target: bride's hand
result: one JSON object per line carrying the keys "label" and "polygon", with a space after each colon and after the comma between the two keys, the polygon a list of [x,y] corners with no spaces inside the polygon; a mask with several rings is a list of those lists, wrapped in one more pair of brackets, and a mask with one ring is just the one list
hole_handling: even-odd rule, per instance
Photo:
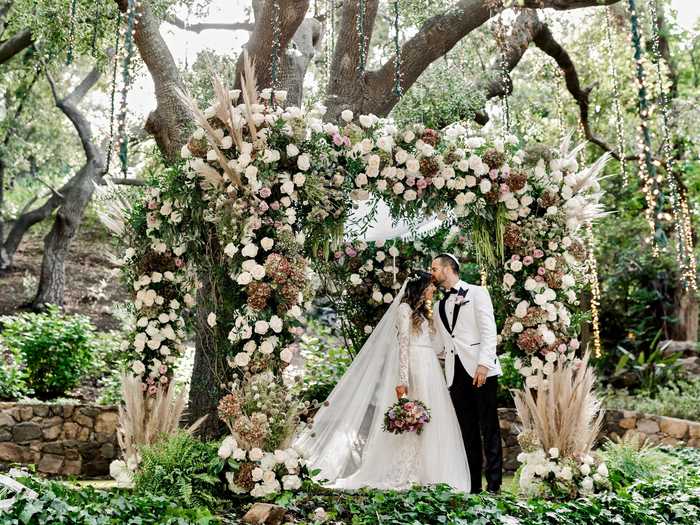
{"label": "bride's hand", "polygon": [[397,398],[400,399],[407,396],[408,392],[407,386],[403,385],[399,385],[394,389],[396,390]]}

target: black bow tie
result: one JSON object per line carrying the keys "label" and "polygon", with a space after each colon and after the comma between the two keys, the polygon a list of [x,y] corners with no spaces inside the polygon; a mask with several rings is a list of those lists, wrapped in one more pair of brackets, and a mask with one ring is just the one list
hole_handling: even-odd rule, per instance
{"label": "black bow tie", "polygon": [[445,296],[450,296],[448,295],[456,294],[460,293],[460,290],[453,288],[451,288],[445,291]]}

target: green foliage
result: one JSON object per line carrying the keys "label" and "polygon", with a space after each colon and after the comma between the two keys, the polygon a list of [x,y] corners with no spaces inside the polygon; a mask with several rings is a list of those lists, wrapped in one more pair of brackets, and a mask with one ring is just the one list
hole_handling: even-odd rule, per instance
{"label": "green foliage", "polygon": [[678,377],[682,370],[679,360],[679,354],[675,353],[665,356],[663,352],[666,346],[658,343],[661,336],[661,331],[659,331],[652,343],[648,353],[641,351],[635,354],[618,345],[618,351],[621,355],[614,369],[607,379],[610,384],[614,385],[618,384],[628,387],[639,389],[652,395],[656,393],[659,387],[670,382]]}
{"label": "green foliage", "polygon": [[31,391],[26,382],[26,375],[22,365],[21,355],[17,349],[8,349],[0,345],[0,381],[0,400],[12,400],[21,398],[31,393]]}
{"label": "green foliage", "polygon": [[333,337],[329,328],[317,321],[310,321],[307,331],[299,343],[301,355],[305,358],[305,373],[303,378],[297,386],[297,392],[302,400],[310,402],[314,401],[323,402],[328,396],[347,369],[353,358],[348,350],[338,339]]}
{"label": "green foliage", "polygon": [[90,364],[92,353],[91,342],[94,336],[94,329],[87,317],[76,315],[66,315],[56,306],[50,305],[45,313],[27,313],[0,318],[3,328],[1,336],[4,343],[10,350],[19,352],[26,367],[27,382],[34,390],[37,396],[46,399],[62,395],[68,390],[76,386]]}
{"label": "green foliage", "polygon": [[630,452],[610,448],[605,453],[613,463],[615,472],[623,472],[631,478],[627,481],[619,483],[616,491],[565,502],[553,502],[540,499],[522,500],[507,492],[495,497],[485,494],[473,496],[453,492],[446,486],[416,487],[406,492],[363,490],[352,493],[340,493],[312,486],[286,500],[284,504],[300,519],[299,523],[319,523],[314,518],[314,510],[320,506],[325,509],[331,521],[356,525],[374,525],[381,523],[387,525],[468,524],[505,524],[536,525],[564,524],[591,525],[633,524],[640,525],[679,524],[696,524],[700,516],[700,449],[660,449],[646,453],[645,458],[633,466]]}
{"label": "green foliage", "polygon": [[659,477],[660,473],[659,467],[665,463],[669,464],[669,456],[652,447],[639,447],[634,444],[625,442],[616,443],[609,440],[603,447],[602,454],[609,473],[608,477],[614,490],[619,490],[634,483],[638,480],[653,480]]}
{"label": "green foliage", "polygon": [[610,391],[605,399],[605,406],[612,409],[620,409],[633,410],[645,413],[674,417],[696,421],[700,421],[700,377],[674,382],[659,388],[655,395],[645,392],[639,392],[635,395],[631,395],[625,390]]}
{"label": "green foliage", "polygon": [[498,384],[497,401],[499,407],[515,407],[511,390],[516,389],[522,389],[524,384],[524,377],[515,367],[515,359],[511,353],[504,353],[499,356],[502,371],[502,375],[498,379]]}
{"label": "green foliage", "polygon": [[134,479],[134,488],[136,493],[175,497],[182,507],[191,508],[205,505],[209,507],[219,506],[220,498],[224,497],[224,485],[219,476],[224,464],[217,454],[218,444],[202,442],[184,430],[140,450],[142,460]]}
{"label": "green foliage", "polygon": [[207,509],[202,507],[187,509],[182,507],[176,496],[144,494],[131,494],[127,491],[117,490],[102,491],[89,487],[73,489],[60,482],[22,479],[22,483],[29,486],[39,493],[39,497],[33,500],[21,494],[14,505],[8,510],[3,511],[1,521],[3,525],[128,525],[206,525],[221,522]]}
{"label": "green foliage", "polygon": [[92,383],[100,389],[100,396],[97,403],[108,405],[118,404],[122,400],[120,376],[127,367],[127,355],[122,348],[124,337],[122,333],[117,331],[111,331],[106,333],[97,333],[94,342],[94,359],[87,377]]}

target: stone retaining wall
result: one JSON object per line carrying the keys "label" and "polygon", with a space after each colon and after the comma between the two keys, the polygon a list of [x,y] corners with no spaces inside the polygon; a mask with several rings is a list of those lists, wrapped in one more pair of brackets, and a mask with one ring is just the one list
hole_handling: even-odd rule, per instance
{"label": "stone retaining wall", "polygon": [[[119,454],[116,437],[116,430],[118,415],[116,407],[88,406],[64,404],[34,404],[0,403],[0,464],[20,463],[37,465],[38,472],[49,475],[74,475],[88,477],[98,477],[108,475],[110,462]],[[631,411],[611,410],[606,412],[605,421],[601,438],[616,435],[642,434],[652,443],[675,445],[681,442],[700,449],[700,422],[692,422],[663,416],[647,415]],[[501,408],[499,414],[504,450],[504,470],[511,472],[518,468],[517,456],[520,451],[517,439],[521,426],[515,409]]]}
{"label": "stone retaining wall", "polygon": [[119,451],[116,438],[116,430],[118,415],[116,407],[93,406],[64,404],[40,404],[0,403],[0,464],[8,465],[12,463],[35,464],[39,472],[49,475],[75,475],[89,477],[105,476],[109,471],[109,464],[117,455]]}
{"label": "stone retaining wall", "polygon": [[[636,434],[642,435],[651,443],[657,444],[676,445],[682,442],[691,447],[700,448],[700,422],[695,422],[669,417],[643,414],[638,412],[621,410],[607,410],[600,438],[617,436],[624,437]],[[504,470],[511,472],[517,470],[518,466],[517,456],[520,452],[517,436],[521,428],[520,422],[515,409],[507,409],[503,408],[498,410],[502,435],[504,459]]]}

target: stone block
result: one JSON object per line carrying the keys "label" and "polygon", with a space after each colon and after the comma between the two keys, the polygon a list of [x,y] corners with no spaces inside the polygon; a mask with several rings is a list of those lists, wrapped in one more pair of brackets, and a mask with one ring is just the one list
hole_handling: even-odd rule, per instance
{"label": "stone block", "polygon": [[93,435],[93,439],[98,443],[114,442],[116,438],[116,432],[110,433],[95,432]]}
{"label": "stone block", "polygon": [[95,431],[101,433],[112,434],[116,432],[118,421],[118,414],[115,412],[103,412],[98,415],[95,424]]}
{"label": "stone block", "polygon": [[94,422],[93,418],[79,413],[74,415],[72,419],[77,423],[83,427],[89,428],[93,428]]}
{"label": "stone block", "polygon": [[694,448],[700,448],[700,438],[692,438],[688,440],[687,445],[688,446]]}
{"label": "stone block", "polygon": [[53,454],[44,454],[41,458],[37,467],[38,471],[43,473],[50,474],[57,474],[61,472],[63,465],[64,459],[62,456]]}
{"label": "stone block", "polygon": [[13,428],[13,440],[18,443],[27,442],[32,440],[39,439],[42,435],[41,427],[35,423],[31,422],[23,422],[16,424]]}
{"label": "stone block", "polygon": [[280,506],[267,503],[255,503],[247,513],[243,516],[242,521],[243,523],[259,525],[259,524],[272,525],[278,525],[282,523],[286,513],[286,509]]}
{"label": "stone block", "polygon": [[15,443],[6,442],[8,443],[0,443],[0,461],[12,463],[16,462],[19,463],[34,463],[36,455],[28,446],[19,445]]}
{"label": "stone block", "polygon": [[15,420],[12,416],[12,412],[9,410],[3,410],[0,414],[0,427],[11,426],[15,425]]}
{"label": "stone block", "polygon": [[31,406],[21,406],[23,407],[19,407],[19,412],[20,420],[25,421],[30,421],[33,415],[33,410]]}
{"label": "stone block", "polygon": [[79,458],[78,460],[68,460],[64,461],[62,469],[60,474],[67,475],[80,475],[82,470],[82,462]]}
{"label": "stone block", "polygon": [[700,422],[689,422],[689,434],[691,438],[700,438]]}
{"label": "stone block", "polygon": [[52,427],[46,428],[43,431],[43,436],[45,440],[53,441],[57,439],[61,435],[62,429],[62,425],[59,424]]}
{"label": "stone block", "polygon": [[44,453],[52,454],[63,455],[64,449],[62,443],[58,442],[48,443],[44,444],[41,450]]}
{"label": "stone block", "polygon": [[0,430],[0,442],[11,441],[12,439],[12,434],[11,429],[7,428],[7,429]]}
{"label": "stone block", "polygon": [[34,416],[43,417],[47,417],[49,413],[49,406],[44,404],[39,404],[41,405],[34,405],[33,408],[33,412]]}
{"label": "stone block", "polygon": [[76,423],[72,422],[66,422],[63,426],[63,436],[67,439],[77,439],[80,429],[80,427]]}
{"label": "stone block", "polygon": [[81,458],[81,456],[77,449],[64,449],[64,457],[68,460],[76,460]]}
{"label": "stone block", "polygon": [[653,434],[658,433],[660,429],[659,424],[655,420],[651,419],[640,419],[637,424],[637,430],[646,434]]}
{"label": "stone block", "polygon": [[71,405],[63,405],[62,408],[62,413],[63,417],[67,419],[71,417],[74,411],[75,406]]}
{"label": "stone block", "polygon": [[40,425],[44,428],[53,427],[53,426],[62,424],[64,421],[63,417],[59,416],[55,416],[51,417],[48,417],[44,419],[41,420]]}
{"label": "stone block", "polygon": [[91,429],[86,427],[81,427],[78,434],[77,438],[82,441],[87,441],[90,439]]}
{"label": "stone block", "polygon": [[92,406],[83,406],[78,409],[78,412],[83,415],[88,417],[93,418],[96,416],[100,413],[100,409]]}
{"label": "stone block", "polygon": [[685,437],[688,430],[688,422],[685,420],[667,417],[660,417],[659,422],[660,430],[671,437],[680,439]]}
{"label": "stone block", "polygon": [[618,421],[618,424],[620,428],[625,429],[631,429],[636,427],[636,422],[637,422],[636,418],[632,417],[628,418],[623,418]]}
{"label": "stone block", "polygon": [[661,439],[659,443],[670,446],[675,446],[679,444],[680,442],[679,440],[673,437],[668,437],[668,436]]}

